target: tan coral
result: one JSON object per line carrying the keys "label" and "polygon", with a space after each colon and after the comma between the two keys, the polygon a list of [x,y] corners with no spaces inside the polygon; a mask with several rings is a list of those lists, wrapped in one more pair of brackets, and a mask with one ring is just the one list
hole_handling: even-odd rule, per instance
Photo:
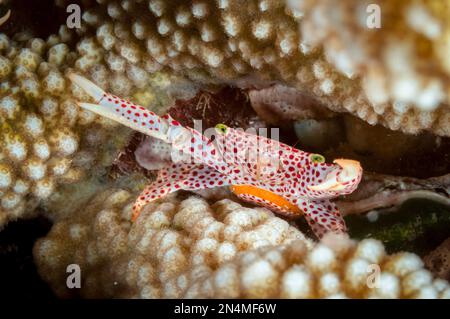
{"label": "tan coral", "polygon": [[84,283],[81,293],[84,297],[180,297],[194,277],[212,273],[220,265],[232,259],[241,252],[269,245],[280,245],[295,241],[304,242],[307,247],[313,245],[300,232],[264,208],[245,208],[235,202],[225,199],[210,205],[204,200],[198,197],[191,197],[182,201],[172,196],[161,202],[148,205],[135,224],[130,224],[131,206],[134,199],[130,193],[122,190],[110,190],[97,196],[89,205],[57,223],[49,235],[38,242],[34,248],[35,258],[41,274],[62,297],[71,293],[65,287],[66,266],[72,263],[79,264],[83,272]]}
{"label": "tan coral", "polygon": [[194,196],[181,200],[172,195],[159,202],[148,205],[135,223],[130,223],[131,207],[134,198],[128,191],[111,189],[96,196],[90,204],[56,223],[49,234],[37,242],[34,248],[34,257],[40,273],[59,296],[67,297],[74,296],[74,291],[66,288],[67,271],[68,264],[79,264],[82,274],[81,297],[93,298],[260,298],[450,298],[450,287],[446,281],[433,279],[418,256],[408,253],[388,255],[379,241],[367,239],[358,243],[341,236],[325,237],[321,243],[314,244],[295,228],[263,208],[245,208],[233,201],[225,199],[210,205],[203,199]]}
{"label": "tan coral", "polygon": [[[0,167],[0,216],[0,229],[10,220],[14,220],[33,211],[35,206],[53,194],[59,184],[77,182],[83,177],[83,173],[95,164],[96,156],[100,156],[109,139],[116,124],[97,118],[94,114],[82,110],[75,104],[76,100],[87,98],[82,91],[66,79],[66,71],[77,69],[76,63],[81,57],[96,61],[97,65],[82,70],[88,75],[96,76],[101,65],[105,52],[97,43],[87,40],[79,42],[77,52],[72,52],[62,39],[68,40],[67,30],[60,28],[60,35],[51,37],[47,40],[32,38],[15,41],[0,33],[0,73],[1,77],[0,96],[0,142],[1,146]],[[81,161],[81,154],[91,154],[91,161]],[[130,93],[136,91],[138,87],[130,86]],[[108,78],[109,74],[103,76]],[[143,87],[142,82],[139,89]]]}
{"label": "tan coral", "polygon": [[[95,30],[97,42],[110,53],[108,69],[131,71],[131,65],[137,67],[138,73],[132,71],[131,82],[138,86],[144,77],[143,71],[150,73],[163,69],[182,73],[195,81],[247,85],[265,84],[279,81],[317,98],[319,102],[334,111],[351,113],[371,124],[380,123],[392,129],[412,133],[428,130],[443,136],[449,136],[449,68],[447,62],[450,30],[446,21],[450,9],[439,1],[382,1],[383,27],[378,30],[368,29],[364,23],[368,14],[365,9],[370,2],[346,1],[336,5],[330,0],[311,1],[303,0],[281,1],[251,0],[243,2],[238,0],[220,1],[207,0],[182,3],[175,1],[150,1],[134,2],[114,1],[101,1],[83,14],[84,25],[76,32],[89,35],[90,29]],[[81,57],[77,62],[87,66],[96,63]],[[124,83],[116,88],[127,92],[128,87]],[[393,18],[387,21],[388,12]]]}
{"label": "tan coral", "polygon": [[[213,274],[205,276],[190,286],[186,293],[188,297],[218,298],[242,297],[249,298],[406,298],[450,298],[450,288],[447,282],[438,279],[434,280],[428,271],[423,269],[423,264],[417,255],[403,253],[390,256],[385,253],[383,245],[376,240],[368,239],[355,243],[346,238],[336,238],[332,235],[309,250],[301,243],[296,242],[275,247],[260,248],[243,254],[218,268]],[[413,266],[404,270],[400,267],[408,263]],[[375,269],[380,269],[380,273],[373,276]],[[212,289],[206,290],[202,288],[210,285]],[[233,283],[231,287],[226,283]]]}
{"label": "tan coral", "polygon": [[[388,126],[394,129],[398,129],[397,118],[401,118],[402,125],[410,126],[415,125],[417,129],[426,128],[433,124],[438,134],[449,136],[449,123],[448,118],[450,97],[449,90],[450,71],[447,58],[450,53],[448,42],[450,28],[447,17],[450,13],[450,6],[447,2],[414,0],[408,1],[378,1],[375,5],[369,1],[347,1],[338,3],[328,0],[314,1],[291,1],[295,8],[302,11],[301,32],[304,43],[313,48],[323,48],[327,60],[334,65],[337,70],[351,78],[360,77],[362,87],[376,114],[386,117]],[[374,28],[373,17],[380,12],[380,28]]]}

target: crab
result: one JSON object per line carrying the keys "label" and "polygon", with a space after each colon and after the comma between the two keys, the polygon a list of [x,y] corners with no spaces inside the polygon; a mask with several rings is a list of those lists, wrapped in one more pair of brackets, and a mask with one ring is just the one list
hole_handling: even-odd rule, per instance
{"label": "crab", "polygon": [[95,100],[96,104],[77,102],[80,107],[109,118],[140,132],[157,138],[171,144],[171,164],[159,170],[156,180],[144,188],[134,204],[132,220],[136,221],[143,207],[149,203],[178,190],[196,190],[226,186],[237,196],[245,201],[269,208],[276,213],[288,216],[304,216],[315,234],[320,238],[327,232],[341,233],[346,231],[345,223],[337,207],[331,200],[341,195],[349,194],[357,188],[362,176],[362,168],[359,162],[347,159],[337,159],[332,163],[326,163],[322,155],[305,152],[272,139],[229,127],[219,123],[209,137],[192,128],[183,126],[168,115],[161,116],[129,101],[105,92],[99,87],[87,79],[72,73],[69,78]]}

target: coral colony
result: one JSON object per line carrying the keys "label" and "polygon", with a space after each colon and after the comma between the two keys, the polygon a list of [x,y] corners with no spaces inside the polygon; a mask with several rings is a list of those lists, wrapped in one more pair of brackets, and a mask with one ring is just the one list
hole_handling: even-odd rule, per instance
{"label": "coral colony", "polygon": [[[39,38],[34,23],[13,28],[25,13],[19,5],[0,3],[0,232],[26,219],[47,218],[52,224],[50,232],[34,242],[32,257],[39,274],[57,297],[108,298],[450,298],[448,245],[450,234],[449,192],[450,82],[450,6],[447,1],[409,0],[350,1],[314,0],[84,0],[81,7],[65,0],[55,0],[47,4],[65,17],[46,22],[55,24],[47,36]],[[405,200],[428,199],[420,219],[399,213]],[[259,128],[279,128],[280,138],[255,134]],[[80,269],[81,276],[75,285],[69,285],[68,269]],[[181,306],[179,313],[206,313],[206,309]],[[440,240],[424,249],[428,231]],[[208,124],[203,131],[189,124],[196,119]],[[421,240],[421,249],[404,251],[416,239]],[[391,172],[388,163],[399,162],[398,175]],[[138,169],[112,171],[120,165]]]}

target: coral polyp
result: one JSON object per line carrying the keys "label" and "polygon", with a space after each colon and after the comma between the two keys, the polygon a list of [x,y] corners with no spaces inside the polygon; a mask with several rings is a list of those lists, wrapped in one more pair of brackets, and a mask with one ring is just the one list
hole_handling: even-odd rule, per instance
{"label": "coral polyp", "polygon": [[[65,287],[66,265],[75,263],[85,270],[83,288],[78,292],[82,297],[95,298],[373,298],[450,298],[450,287],[444,280],[436,279],[423,267],[423,263],[418,256],[410,253],[387,254],[381,242],[369,238],[358,243],[347,238],[329,234],[319,243],[314,243],[293,227],[264,208],[245,208],[236,202],[224,199],[210,205],[204,200],[194,196],[181,200],[173,194],[157,202],[151,203],[144,208],[139,223],[131,223],[133,195],[123,190],[111,189],[99,195],[84,209],[57,223],[47,237],[39,240],[34,249],[34,254],[41,274],[52,286],[60,297],[67,297],[77,293]],[[381,271],[379,285],[367,286],[367,271],[372,264],[380,265]]]}

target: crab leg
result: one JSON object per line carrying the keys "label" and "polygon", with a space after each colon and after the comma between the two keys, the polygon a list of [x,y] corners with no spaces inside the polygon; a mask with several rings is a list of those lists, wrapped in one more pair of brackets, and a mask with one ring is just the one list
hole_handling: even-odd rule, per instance
{"label": "crab leg", "polygon": [[83,89],[95,100],[95,104],[87,103],[78,103],[79,106],[83,108],[113,120],[143,133],[163,140],[169,142],[167,135],[169,127],[168,121],[163,119],[153,112],[149,111],[143,107],[135,105],[130,102],[115,96],[104,91],[99,87],[85,78],[75,74],[70,74],[69,77],[72,81]]}
{"label": "crab leg", "polygon": [[308,223],[318,238],[322,238],[325,233],[330,232],[340,233],[341,232],[346,232],[346,226],[340,212],[335,204],[328,200],[317,200],[313,201],[299,200],[298,203],[299,206],[304,213],[306,219]]}
{"label": "crab leg", "polygon": [[156,181],[146,187],[137,199],[133,207],[133,212],[132,221],[135,221],[138,217],[142,209],[145,205],[166,195],[181,189],[186,190],[195,190],[230,185],[232,181],[226,176],[203,164],[198,165],[185,163],[181,163],[179,164],[174,164],[159,171]]}
{"label": "crab leg", "polygon": [[188,127],[184,127],[178,122],[168,115],[165,115],[161,117],[141,106],[137,105],[108,93],[87,79],[81,76],[72,73],[68,76],[73,82],[85,90],[96,102],[96,104],[86,103],[78,103],[79,106],[102,116],[109,118],[133,129],[171,144],[174,148],[188,154],[198,163],[204,163],[209,165],[213,165],[221,162],[220,158],[217,153],[214,146],[211,141],[195,130]]}

